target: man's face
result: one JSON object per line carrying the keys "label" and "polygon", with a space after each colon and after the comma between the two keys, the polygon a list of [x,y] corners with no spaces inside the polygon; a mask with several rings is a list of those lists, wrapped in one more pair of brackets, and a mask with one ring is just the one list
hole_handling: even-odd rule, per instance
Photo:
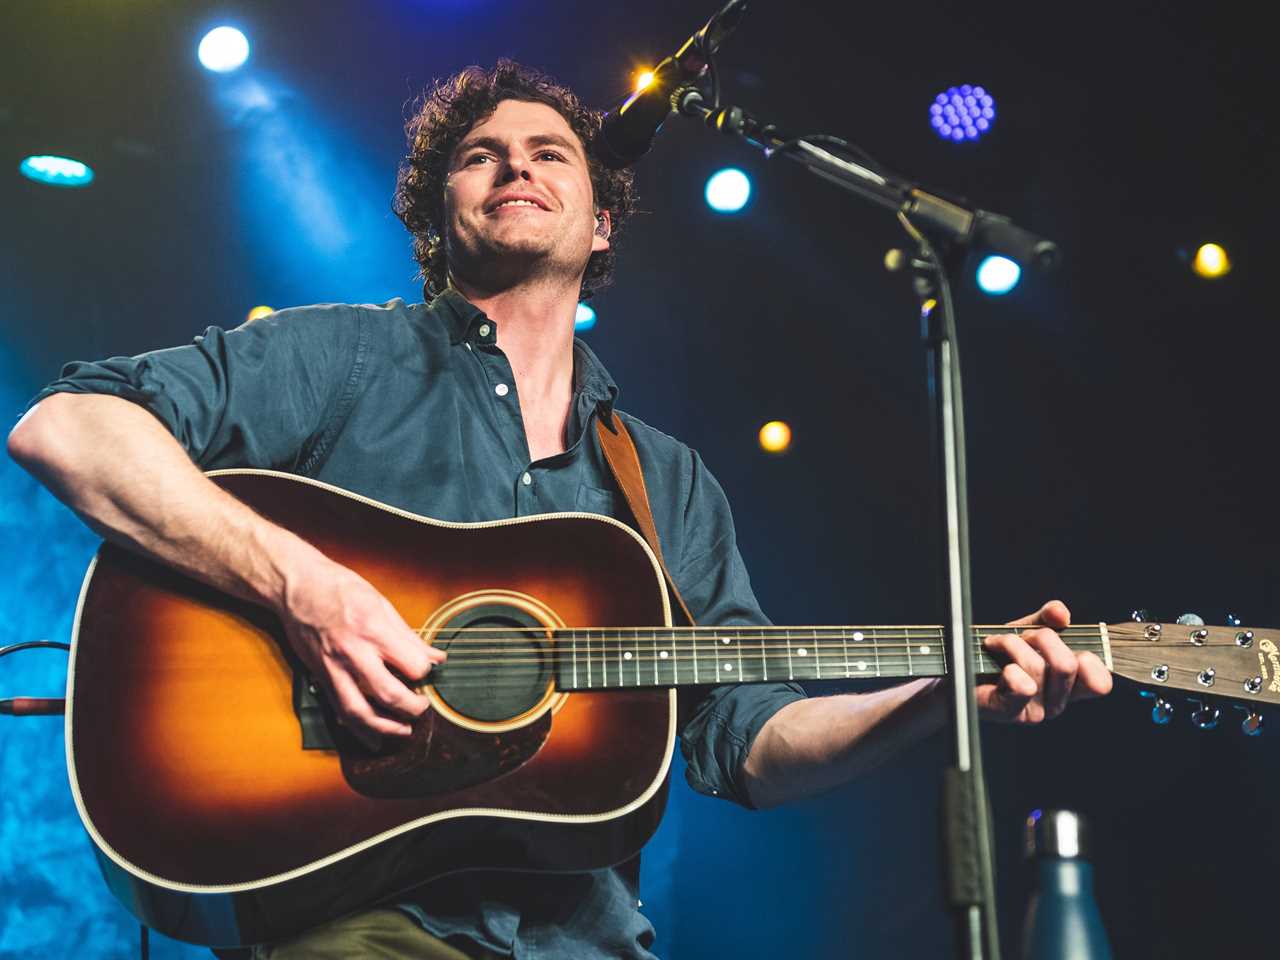
{"label": "man's face", "polygon": [[598,234],[589,170],[583,145],[560,113],[545,104],[513,100],[501,101],[491,116],[471,129],[454,151],[444,195],[450,273],[482,290],[502,289],[534,276],[581,277],[592,251],[607,249],[609,241]]}

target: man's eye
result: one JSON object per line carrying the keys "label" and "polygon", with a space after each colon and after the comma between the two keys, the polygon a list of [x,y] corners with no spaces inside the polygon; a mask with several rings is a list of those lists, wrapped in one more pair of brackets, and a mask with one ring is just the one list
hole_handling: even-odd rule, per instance
{"label": "man's eye", "polygon": [[548,150],[549,151],[543,151],[538,155],[541,157],[550,157],[556,160],[564,160],[563,156],[557,152]]}
{"label": "man's eye", "polygon": [[464,161],[464,165],[472,165],[479,161],[489,159],[487,155],[477,154],[469,157]]}

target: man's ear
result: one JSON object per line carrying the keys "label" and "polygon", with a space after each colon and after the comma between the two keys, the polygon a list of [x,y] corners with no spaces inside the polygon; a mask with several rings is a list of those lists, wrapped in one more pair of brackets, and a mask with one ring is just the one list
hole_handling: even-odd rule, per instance
{"label": "man's ear", "polygon": [[592,245],[592,253],[609,249],[609,239],[611,232],[611,215],[607,209],[597,212],[596,223]]}

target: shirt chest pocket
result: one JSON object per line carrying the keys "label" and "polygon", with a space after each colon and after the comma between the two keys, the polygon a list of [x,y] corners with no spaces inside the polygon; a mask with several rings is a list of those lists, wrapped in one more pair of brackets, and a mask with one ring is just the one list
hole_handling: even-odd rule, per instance
{"label": "shirt chest pocket", "polygon": [[619,518],[623,516],[621,497],[613,491],[594,487],[584,483],[579,486],[575,503],[575,509],[580,512],[599,514],[614,518]]}

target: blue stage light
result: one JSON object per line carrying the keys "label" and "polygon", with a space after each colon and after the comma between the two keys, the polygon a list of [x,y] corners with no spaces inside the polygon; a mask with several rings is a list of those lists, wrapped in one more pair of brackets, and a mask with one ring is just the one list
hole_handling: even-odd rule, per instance
{"label": "blue stage light", "polygon": [[597,319],[597,315],[594,309],[589,305],[585,303],[579,303],[576,310],[575,319],[575,331],[583,331],[591,329],[595,326]]}
{"label": "blue stage light", "polygon": [[55,186],[68,187],[81,187],[86,186],[93,181],[95,175],[93,169],[82,162],[70,158],[47,155],[36,155],[25,158],[20,164],[19,169],[23,175],[35,181]]}
{"label": "blue stage light", "polygon": [[983,87],[966,84],[958,87],[952,87],[936,96],[930,107],[930,122],[935,131],[944,139],[956,142],[976,140],[989,131],[995,119],[994,99]]}
{"label": "blue stage light", "polygon": [[220,26],[208,32],[201,41],[198,48],[198,58],[204,67],[214,72],[225,73],[233,71],[245,63],[250,53],[249,44],[244,34],[236,28],[225,26]]}
{"label": "blue stage light", "polygon": [[751,182],[744,172],[735,168],[726,168],[715,173],[708,179],[705,190],[706,201],[713,210],[724,213],[736,212],[742,209],[748,201],[751,193]]}
{"label": "blue stage light", "polygon": [[1020,282],[1021,266],[1011,259],[996,255],[992,255],[985,258],[978,267],[977,274],[978,285],[988,295],[1002,295],[1012,290]]}

